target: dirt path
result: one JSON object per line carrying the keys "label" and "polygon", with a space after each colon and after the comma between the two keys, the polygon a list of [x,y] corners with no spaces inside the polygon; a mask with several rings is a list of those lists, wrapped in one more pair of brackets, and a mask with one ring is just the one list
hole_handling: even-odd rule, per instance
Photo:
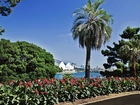
{"label": "dirt path", "polygon": [[136,95],[131,95],[120,97],[107,100],[97,102],[93,103],[85,104],[86,105],[140,105],[140,94],[134,94]]}
{"label": "dirt path", "polygon": [[125,92],[117,94],[112,94],[105,96],[99,96],[95,98],[91,98],[85,99],[76,100],[74,103],[70,102],[66,102],[58,104],[55,105],[140,105],[140,91],[134,91],[132,92]]}

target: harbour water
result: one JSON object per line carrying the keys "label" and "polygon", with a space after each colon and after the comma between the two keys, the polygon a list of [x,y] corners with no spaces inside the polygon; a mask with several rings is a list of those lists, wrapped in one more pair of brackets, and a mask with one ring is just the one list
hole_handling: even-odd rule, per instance
{"label": "harbour water", "polygon": [[[78,72],[74,73],[71,73],[74,78],[82,78],[83,77],[84,79],[85,75],[85,72]],[[96,78],[98,76],[102,77],[99,72],[90,72],[90,78]],[[58,72],[55,76],[56,79],[62,79],[63,78],[63,74],[59,73]]]}

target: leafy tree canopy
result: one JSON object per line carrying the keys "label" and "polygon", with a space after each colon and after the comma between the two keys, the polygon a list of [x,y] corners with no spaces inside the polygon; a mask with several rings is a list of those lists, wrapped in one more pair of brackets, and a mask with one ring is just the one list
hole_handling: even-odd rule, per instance
{"label": "leafy tree canopy", "polygon": [[12,12],[12,8],[16,6],[18,2],[19,4],[20,0],[0,0],[0,14],[3,16],[7,16]]}
{"label": "leafy tree canopy", "polygon": [[0,34],[1,36],[3,32],[4,34],[5,30],[3,29],[2,28],[0,25]]}
{"label": "leafy tree canopy", "polygon": [[[131,62],[131,59],[130,59],[133,54],[131,50],[127,51],[126,52],[126,47],[123,52],[122,50],[120,54],[120,49],[124,48],[124,47],[121,46],[126,46],[130,49],[137,49],[138,52],[140,48],[139,42],[140,44],[140,33],[139,35],[140,28],[135,28],[127,27],[120,36],[122,39],[117,43],[114,42],[113,45],[114,45],[113,47],[109,46],[108,45],[106,50],[102,50],[102,53],[103,55],[108,57],[107,59],[107,63],[105,63],[102,65],[106,68],[105,69],[111,68],[113,66],[117,67],[117,69],[121,70],[119,69],[123,70],[123,73],[126,73],[127,69],[127,65],[125,65],[129,63],[130,76],[132,73],[133,75],[133,70]],[[137,61],[137,72],[139,69],[139,61]]]}
{"label": "leafy tree canopy", "polygon": [[10,40],[1,39],[0,42],[0,81],[5,81],[15,79],[27,80],[31,79],[44,78],[50,78],[54,77],[57,71],[57,67],[54,64],[54,62],[53,55],[38,46],[24,41],[10,42]]}

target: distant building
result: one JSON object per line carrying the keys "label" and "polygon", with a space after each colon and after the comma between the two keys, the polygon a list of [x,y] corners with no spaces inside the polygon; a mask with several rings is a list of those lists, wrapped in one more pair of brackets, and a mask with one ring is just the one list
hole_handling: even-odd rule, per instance
{"label": "distant building", "polygon": [[59,65],[59,68],[62,68],[60,69],[65,70],[66,68],[65,64],[63,63],[65,62],[61,62]]}
{"label": "distant building", "polygon": [[64,71],[69,71],[74,70],[75,63],[69,63],[71,62],[65,63],[64,62],[59,60],[55,60],[55,65],[56,65]]}
{"label": "distant building", "polygon": [[74,70],[74,67],[70,62],[66,64],[65,68],[68,70]]}

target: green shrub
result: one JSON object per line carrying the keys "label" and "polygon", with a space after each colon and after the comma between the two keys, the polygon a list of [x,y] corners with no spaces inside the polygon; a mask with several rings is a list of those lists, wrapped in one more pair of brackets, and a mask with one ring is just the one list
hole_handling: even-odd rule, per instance
{"label": "green shrub", "polygon": [[75,78],[71,75],[73,74],[65,73],[67,74],[63,74],[63,78],[67,78],[70,79]]}
{"label": "green shrub", "polygon": [[40,47],[31,43],[26,42],[24,41],[10,42],[10,40],[1,39],[0,42],[0,72],[0,80],[1,82],[5,81],[21,79],[19,80],[27,80],[39,78],[50,78],[54,77],[57,71],[57,67],[54,64],[54,62],[53,55],[48,52]]}

